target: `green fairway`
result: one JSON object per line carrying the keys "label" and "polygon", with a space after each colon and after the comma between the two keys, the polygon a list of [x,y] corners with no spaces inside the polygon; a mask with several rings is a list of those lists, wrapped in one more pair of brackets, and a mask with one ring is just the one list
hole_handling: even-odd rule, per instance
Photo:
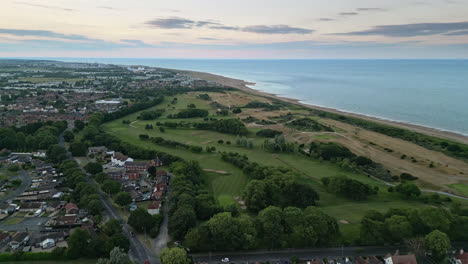
{"label": "green fairway", "polygon": [[[180,119],[168,119],[167,115],[176,113],[181,109],[185,109],[187,104],[192,103],[199,108],[208,109],[211,116],[218,118],[230,118],[222,116],[217,116],[215,110],[208,104],[212,102],[197,99],[195,94],[178,95],[177,104],[171,104],[173,97],[167,97],[164,102],[152,109],[167,109],[162,117],[155,120],[147,121],[137,120],[138,113],[104,124],[103,129],[108,133],[112,133],[122,140],[126,141],[144,148],[161,151],[190,160],[198,161],[202,169],[210,171],[203,171],[203,180],[208,189],[214,196],[221,207],[237,203],[235,196],[241,196],[249,180],[240,169],[229,163],[222,161],[220,152],[235,152],[248,157],[249,161],[269,166],[281,166],[290,168],[300,174],[299,181],[312,185],[321,197],[318,205],[324,212],[337,219],[346,241],[351,243],[359,237],[359,230],[360,220],[366,211],[373,209],[383,212],[391,208],[420,208],[427,205],[419,201],[406,200],[397,194],[387,192],[388,186],[363,174],[350,171],[342,168],[338,164],[312,159],[300,154],[277,154],[264,151],[261,146],[265,139],[256,135],[252,128],[247,138],[254,141],[254,148],[250,149],[236,145],[236,136],[217,132],[183,128],[166,128],[164,133],[159,131],[156,122],[177,122],[181,121],[194,122],[202,121],[202,118]],[[354,201],[337,196],[326,191],[320,181],[321,177],[344,176],[358,180],[364,183],[379,187],[378,195],[371,196],[366,201]],[[216,152],[210,153],[205,152],[195,153],[183,148],[176,148],[157,145],[151,142],[139,140],[139,134],[146,134],[152,137],[160,137],[186,144],[200,146],[204,149],[208,146],[216,148]],[[335,136],[326,134],[311,136],[316,139],[329,139]],[[468,192],[468,187],[464,185],[456,185],[451,187]],[[146,124],[153,124],[154,130],[145,129]],[[132,124],[122,124],[122,120],[131,120]],[[222,139],[223,145],[217,142]],[[226,144],[228,140],[232,144]]]}
{"label": "green fairway", "polygon": [[455,184],[447,185],[450,187],[456,190],[466,196],[468,196],[468,185],[463,183],[457,183],[459,184]]}

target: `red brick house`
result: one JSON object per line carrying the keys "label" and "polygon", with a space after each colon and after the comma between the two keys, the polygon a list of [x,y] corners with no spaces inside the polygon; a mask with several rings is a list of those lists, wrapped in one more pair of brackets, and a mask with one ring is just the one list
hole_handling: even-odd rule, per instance
{"label": "red brick house", "polygon": [[147,170],[147,163],[141,162],[125,162],[124,167],[126,172],[142,172]]}
{"label": "red brick house", "polygon": [[65,205],[65,208],[66,214],[75,214],[79,212],[79,209],[77,205],[73,203],[69,203]]}

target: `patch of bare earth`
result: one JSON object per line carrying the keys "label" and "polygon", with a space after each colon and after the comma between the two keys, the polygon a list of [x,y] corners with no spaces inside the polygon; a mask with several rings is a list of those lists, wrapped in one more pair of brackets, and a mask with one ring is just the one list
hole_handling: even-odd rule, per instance
{"label": "patch of bare earth", "polygon": [[348,224],[350,223],[346,220],[339,220],[340,223],[344,224]]}

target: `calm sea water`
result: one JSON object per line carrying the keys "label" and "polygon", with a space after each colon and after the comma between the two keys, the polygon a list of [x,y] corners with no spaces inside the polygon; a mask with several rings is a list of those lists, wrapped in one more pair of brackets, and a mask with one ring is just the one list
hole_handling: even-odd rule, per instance
{"label": "calm sea water", "polygon": [[468,135],[468,60],[206,60],[172,59],[133,59],[55,58],[64,61],[89,62],[154,66],[208,72],[257,83],[252,88],[296,99],[306,103],[377,117],[421,125]]}

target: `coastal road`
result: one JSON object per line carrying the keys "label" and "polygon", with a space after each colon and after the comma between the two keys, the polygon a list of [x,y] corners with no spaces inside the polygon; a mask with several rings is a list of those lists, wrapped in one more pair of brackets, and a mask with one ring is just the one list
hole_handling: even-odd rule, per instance
{"label": "coastal road", "polygon": [[[151,264],[159,264],[159,260],[157,256],[153,254],[148,254],[145,247],[137,237],[132,237],[129,235],[131,228],[120,215],[105,195],[100,189],[97,185],[90,177],[90,176],[78,162],[81,169],[86,175],[87,182],[95,186],[99,195],[100,199],[110,218],[117,219],[121,222],[123,230],[123,234],[129,239],[130,243],[130,256],[139,263],[145,263],[146,260],[149,260]],[[59,138],[59,145],[65,148],[63,133]],[[72,155],[67,149],[67,156],[71,159],[73,159]]]}

